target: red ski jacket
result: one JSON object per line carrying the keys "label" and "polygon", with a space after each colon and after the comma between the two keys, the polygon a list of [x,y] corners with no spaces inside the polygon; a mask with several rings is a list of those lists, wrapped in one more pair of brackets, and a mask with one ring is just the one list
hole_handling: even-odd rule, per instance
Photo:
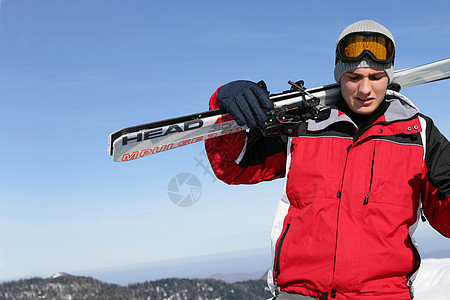
{"label": "red ski jacket", "polygon": [[[228,184],[249,184],[286,177],[285,187],[277,209],[272,231],[273,267],[268,276],[269,285],[274,293],[278,290],[312,296],[321,299],[409,299],[413,297],[412,283],[420,265],[420,256],[412,235],[423,212],[431,225],[444,236],[450,237],[450,144],[434,125],[431,119],[419,113],[416,107],[403,95],[388,90],[386,100],[389,104],[386,112],[361,134],[355,135],[357,127],[348,116],[333,106],[330,118],[323,121],[309,120],[298,127],[294,138],[263,137],[256,129],[224,136],[205,141],[205,145],[211,165],[217,177]],[[219,108],[216,92],[211,98],[210,109]]]}

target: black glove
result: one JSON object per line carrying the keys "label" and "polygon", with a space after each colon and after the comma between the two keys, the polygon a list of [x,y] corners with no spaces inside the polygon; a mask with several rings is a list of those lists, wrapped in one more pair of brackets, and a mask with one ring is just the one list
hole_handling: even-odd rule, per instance
{"label": "black glove", "polygon": [[224,109],[233,117],[237,124],[241,126],[246,125],[250,128],[256,127],[259,125],[263,125],[267,118],[267,114],[262,110],[270,110],[274,108],[273,102],[271,101],[265,88],[251,81],[239,80],[228,83],[221,87],[218,92],[217,98],[220,105]]}

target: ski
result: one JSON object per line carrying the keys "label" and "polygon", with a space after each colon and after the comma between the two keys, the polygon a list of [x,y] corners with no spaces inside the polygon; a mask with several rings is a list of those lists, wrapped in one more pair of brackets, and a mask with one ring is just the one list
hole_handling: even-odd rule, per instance
{"label": "ski", "polygon": [[[184,146],[209,139],[245,130],[247,126],[239,126],[228,113],[220,109],[178,117],[144,124],[125,128],[112,133],[109,137],[108,151],[115,162],[123,162],[128,161]],[[274,103],[274,111],[270,113],[280,121],[280,117],[276,115],[296,107],[308,105],[313,110],[310,118],[321,118],[321,114],[326,113],[326,107],[336,102],[340,96],[340,87],[337,83],[309,89],[303,89],[303,82],[294,83],[290,81],[291,89],[278,94],[273,94],[269,96]],[[397,90],[417,85],[446,79],[450,79],[450,58],[415,67],[394,71],[393,83],[397,85]],[[279,134],[279,128],[275,126],[265,133],[269,135]]]}

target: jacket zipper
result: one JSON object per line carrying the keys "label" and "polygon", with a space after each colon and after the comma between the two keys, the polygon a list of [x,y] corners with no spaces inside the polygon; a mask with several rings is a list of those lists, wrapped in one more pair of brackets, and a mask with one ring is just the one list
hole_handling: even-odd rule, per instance
{"label": "jacket zipper", "polygon": [[275,271],[275,277],[274,281],[275,285],[275,294],[277,297],[279,293],[278,286],[278,277],[280,273],[280,257],[282,246],[284,242],[284,240],[290,227],[290,224],[288,223],[281,237],[280,238],[278,247],[276,252],[274,265]]}
{"label": "jacket zipper", "polygon": [[375,154],[375,145],[373,149],[373,154],[371,168],[371,173],[370,177],[369,190],[364,200],[363,204],[366,205],[368,204],[370,192],[371,192],[372,185],[374,172],[374,168]]}
{"label": "jacket zipper", "polygon": [[407,282],[407,286],[409,286],[410,290],[410,294],[411,298],[414,298],[414,293],[413,288],[412,286],[413,282],[411,279],[412,276],[417,272],[420,267],[421,263],[421,258],[419,253],[417,249],[414,244],[410,235],[408,235],[408,238],[410,242],[412,249],[413,253],[414,261],[413,269],[406,275]]}
{"label": "jacket zipper", "polygon": [[342,189],[345,173],[346,167],[347,165],[348,155],[354,144],[353,143],[348,147],[347,148],[347,153],[346,157],[343,171],[339,188],[338,189],[337,198],[340,199],[342,194]]}

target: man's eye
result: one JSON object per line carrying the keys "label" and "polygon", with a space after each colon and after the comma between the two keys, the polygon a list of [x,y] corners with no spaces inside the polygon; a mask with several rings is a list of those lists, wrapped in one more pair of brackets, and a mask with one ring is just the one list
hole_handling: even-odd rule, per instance
{"label": "man's eye", "polygon": [[383,75],[373,75],[375,76],[371,76],[371,80],[376,80],[374,81],[380,80],[385,76]]}

